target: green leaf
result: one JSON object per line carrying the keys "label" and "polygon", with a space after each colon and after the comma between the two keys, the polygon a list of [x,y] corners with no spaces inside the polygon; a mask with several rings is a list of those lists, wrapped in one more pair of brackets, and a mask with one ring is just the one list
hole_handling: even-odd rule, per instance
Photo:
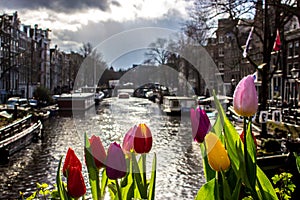
{"label": "green leaf", "polygon": [[247,152],[246,167],[247,171],[248,179],[250,182],[251,187],[253,191],[255,191],[256,177],[256,146],[252,135],[251,124],[251,120],[249,120],[248,127],[246,131],[246,142]]}
{"label": "green leaf", "polygon": [[142,173],[140,171],[139,165],[136,159],[135,153],[132,152],[131,154],[133,170],[135,183],[137,190],[138,188],[138,193],[139,194],[135,194],[135,197],[138,198],[140,198],[139,197],[143,199],[147,199],[147,193],[144,192],[146,191],[145,188],[146,186],[144,184],[142,178]]}
{"label": "green leaf", "polygon": [[121,182],[122,192],[122,197],[127,200],[132,200],[133,197],[134,199],[134,176],[132,172],[133,172],[132,166],[132,162],[131,159],[126,159],[127,165],[126,164],[128,173],[126,175],[122,180]]}
{"label": "green leaf", "polygon": [[261,195],[261,199],[267,199],[269,200],[274,199],[274,200],[278,199],[278,198],[274,189],[271,183],[267,177],[261,169],[257,166],[257,181],[258,187],[256,188],[257,192],[257,193]]}
{"label": "green leaf", "polygon": [[105,191],[105,189],[108,183],[108,178],[106,174],[106,170],[105,168],[102,172],[101,185],[101,189],[100,193],[101,191],[101,196],[104,197]]}
{"label": "green leaf", "polygon": [[215,172],[210,166],[208,162],[208,159],[204,143],[200,143],[200,145],[202,156],[203,163],[204,173],[207,182],[211,180],[215,177]]}
{"label": "green leaf", "polygon": [[299,157],[295,151],[294,154],[294,155],[296,159],[296,163],[299,174],[300,172],[300,155]]}
{"label": "green leaf", "polygon": [[198,192],[196,197],[195,200],[209,200],[218,199],[217,192],[217,190],[216,179],[214,178],[203,185]]}
{"label": "green leaf", "polygon": [[156,159],[156,155],[154,152],[154,155],[152,163],[152,171],[151,176],[150,183],[149,187],[148,200],[154,200],[155,198],[155,190],[156,174],[156,164],[157,166]]}
{"label": "green leaf", "polygon": [[96,200],[101,199],[101,193],[99,179],[99,171],[96,166],[94,162],[94,159],[91,153],[91,149],[89,140],[87,135],[85,132],[85,149],[84,147],[86,165],[88,170],[89,180],[91,188],[92,196],[93,199]]}
{"label": "green leaf", "polygon": [[223,198],[225,200],[233,200],[232,195],[231,197],[231,192],[230,187],[228,183],[227,178],[224,172],[222,170],[221,172],[222,178],[222,182]]}
{"label": "green leaf", "polygon": [[233,191],[232,195],[232,199],[234,200],[237,199],[235,200],[239,199],[240,191],[242,183],[241,185],[241,179],[237,179],[239,180],[236,182],[236,185]]}
{"label": "green leaf", "polygon": [[67,200],[69,199],[66,191],[62,181],[61,179],[61,175],[60,171],[62,162],[62,157],[63,159],[62,155],[59,162],[59,164],[56,177],[56,182],[57,188],[59,195],[60,199],[63,200]]}
{"label": "green leaf", "polygon": [[231,165],[237,176],[237,177],[241,178],[244,183],[249,187],[251,187],[247,176],[244,155],[244,146],[242,142],[238,133],[233,125],[227,117],[219,101],[214,92],[214,99],[217,110],[221,120],[221,122],[223,125],[225,140],[225,144],[231,163]]}
{"label": "green leaf", "polygon": [[37,191],[34,191],[36,192],[32,192],[34,193],[30,196],[25,199],[27,200],[32,200],[36,197]]}

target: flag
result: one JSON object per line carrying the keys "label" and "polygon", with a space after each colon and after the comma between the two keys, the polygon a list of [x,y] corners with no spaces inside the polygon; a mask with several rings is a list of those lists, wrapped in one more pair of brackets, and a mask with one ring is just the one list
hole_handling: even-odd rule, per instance
{"label": "flag", "polygon": [[275,51],[279,51],[281,46],[281,42],[279,32],[279,30],[277,30],[276,38],[274,42],[273,49]]}
{"label": "flag", "polygon": [[254,28],[254,26],[252,26],[248,37],[246,43],[243,53],[243,57],[246,58],[247,56],[247,52],[249,48],[249,44],[251,39],[252,39],[252,35]]}

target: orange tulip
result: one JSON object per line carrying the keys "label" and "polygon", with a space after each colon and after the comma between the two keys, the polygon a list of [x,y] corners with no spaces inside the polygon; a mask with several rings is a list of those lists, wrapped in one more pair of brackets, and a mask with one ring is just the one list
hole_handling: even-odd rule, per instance
{"label": "orange tulip", "polygon": [[227,152],[222,143],[216,135],[212,133],[208,133],[205,138],[205,141],[208,159],[209,165],[212,166],[210,167],[216,171],[220,171],[221,170],[223,171],[229,168],[230,164],[230,161]]}

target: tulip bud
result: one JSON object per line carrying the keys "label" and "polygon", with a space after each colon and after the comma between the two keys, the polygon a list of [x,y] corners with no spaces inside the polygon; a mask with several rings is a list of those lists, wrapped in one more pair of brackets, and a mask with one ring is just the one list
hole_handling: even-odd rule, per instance
{"label": "tulip bud", "polygon": [[110,145],[107,153],[106,164],[106,173],[109,179],[116,180],[116,179],[124,177],[126,174],[126,168],[127,170],[125,156],[120,146],[120,145],[115,142]]}
{"label": "tulip bud", "polygon": [[210,120],[209,119],[204,109],[203,111],[199,106],[195,109],[192,108],[190,111],[190,115],[192,128],[192,135],[195,141],[199,142],[197,143],[202,143],[204,140],[205,135],[208,133],[211,128]]}
{"label": "tulip bud", "polygon": [[212,133],[208,133],[205,138],[206,150],[207,150],[208,162],[212,169],[216,170],[214,171],[218,171],[222,170],[223,171],[229,168],[230,164],[230,161],[227,152],[222,143],[216,135]]}
{"label": "tulip bud", "polygon": [[72,167],[72,165],[69,169],[69,172],[67,180],[67,191],[70,196],[74,198],[78,198],[82,196],[86,193],[86,188],[83,177],[81,171],[82,170],[77,167]]}
{"label": "tulip bud", "polygon": [[125,154],[129,155],[131,150],[134,149],[134,137],[137,127],[138,126],[133,126],[135,127],[130,128],[130,130],[126,133],[124,138],[123,141],[122,148]]}
{"label": "tulip bud", "polygon": [[150,130],[147,126],[146,124],[139,124],[137,128],[136,129],[134,137],[134,149],[136,153],[140,153],[140,154],[144,153],[148,153],[151,150],[152,146],[152,135]]}
{"label": "tulip bud", "polygon": [[105,166],[104,165],[106,157],[106,152],[104,148],[100,139],[101,138],[94,135],[89,139],[89,140],[91,147],[91,152],[94,159],[95,164],[98,169],[99,169]]}
{"label": "tulip bud", "polygon": [[253,115],[257,112],[258,106],[258,98],[257,93],[254,82],[254,79],[252,75],[248,75],[248,76],[243,78],[238,84],[234,92],[233,99],[233,106],[236,113],[240,115],[245,117],[249,117]]}
{"label": "tulip bud", "polygon": [[71,148],[69,148],[67,152],[67,154],[64,162],[63,169],[63,174],[66,178],[67,177],[68,171],[70,167],[76,167],[80,169],[81,170],[82,170],[82,166],[80,161],[77,157],[73,149]]}

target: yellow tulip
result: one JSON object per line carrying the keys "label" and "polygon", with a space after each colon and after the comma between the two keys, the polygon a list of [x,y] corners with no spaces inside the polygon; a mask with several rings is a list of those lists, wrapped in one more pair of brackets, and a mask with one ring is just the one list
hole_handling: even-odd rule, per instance
{"label": "yellow tulip", "polygon": [[210,133],[206,135],[205,140],[206,147],[209,165],[216,171],[220,171],[221,170],[223,171],[229,168],[230,164],[230,161],[227,152],[222,143],[216,135],[212,133]]}

